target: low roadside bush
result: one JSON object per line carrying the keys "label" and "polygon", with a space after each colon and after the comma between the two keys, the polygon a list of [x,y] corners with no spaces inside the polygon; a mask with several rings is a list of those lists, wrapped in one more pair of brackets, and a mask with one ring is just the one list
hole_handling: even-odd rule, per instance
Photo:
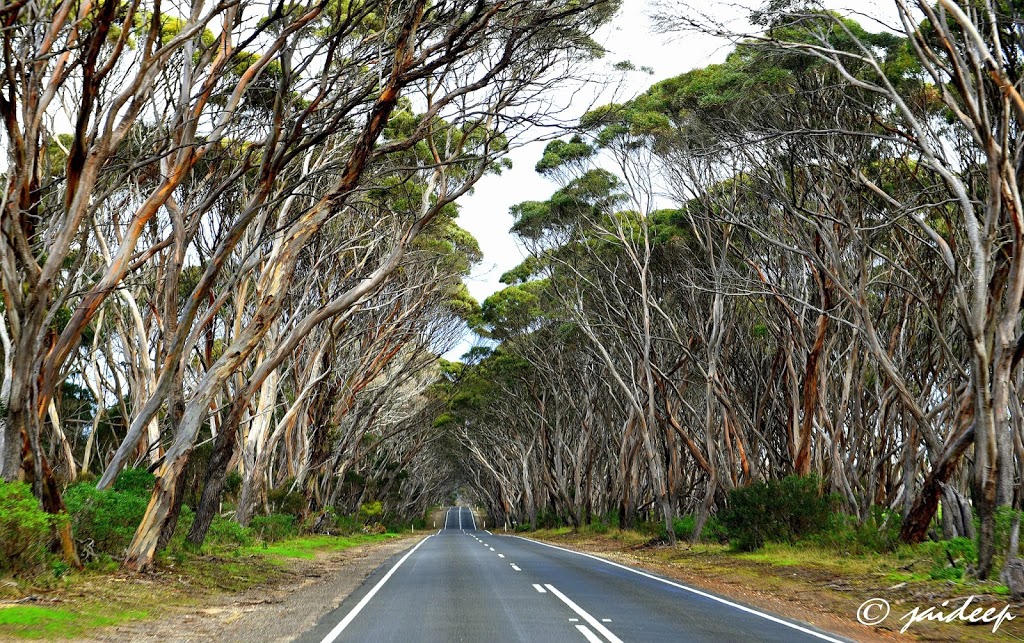
{"label": "low roadside bush", "polygon": [[820,480],[815,476],[790,476],[782,479],[753,484],[747,487],[734,489],[729,492],[729,509],[722,513],[721,519],[733,548],[743,551],[752,551],[760,548],[768,541],[789,542],[818,533],[827,528],[830,519],[838,504],[835,496],[823,492]]}
{"label": "low roadside bush", "polygon": [[155,478],[144,470],[128,469],[121,473],[110,490],[99,490],[91,483],[80,483],[70,486],[65,493],[64,500],[70,516],[74,538],[82,544],[81,553],[86,559],[103,554],[118,557],[122,555],[129,545],[148,505]]}
{"label": "low roadside bush", "polygon": [[271,543],[298,535],[299,531],[295,516],[287,514],[272,514],[268,516],[254,516],[250,522],[249,529],[254,536],[265,543]]}
{"label": "low roadside bush", "polygon": [[885,553],[893,551],[900,545],[899,535],[902,519],[899,514],[879,507],[872,507],[869,517],[861,523],[855,517],[837,512],[831,515],[827,528],[810,538],[811,541],[823,547],[857,555],[868,553]]}
{"label": "low roadside bush", "polygon": [[219,516],[214,516],[209,528],[205,542],[210,545],[233,548],[251,546],[253,542],[252,531],[236,522]]}
{"label": "low roadside bush", "polygon": [[19,574],[38,571],[49,558],[48,546],[53,537],[53,518],[42,510],[29,485],[21,482],[5,482],[0,479],[0,572]]}
{"label": "low roadside bush", "polygon": [[274,514],[288,514],[300,518],[304,517],[307,512],[308,503],[304,494],[300,491],[291,491],[293,479],[288,479],[279,487],[269,490],[267,495],[270,511]]}
{"label": "low roadside bush", "polygon": [[359,522],[365,525],[368,524],[378,522],[383,514],[383,507],[381,501],[375,501],[364,503],[360,506],[358,513],[358,518]]}
{"label": "low roadside bush", "polygon": [[[699,541],[709,543],[726,542],[728,538],[725,529],[716,516],[709,516],[705,522],[700,535]],[[696,516],[692,515],[684,515],[674,519],[674,529],[677,540],[690,540],[696,527]]]}
{"label": "low roadside bush", "polygon": [[902,545],[897,552],[897,557],[902,559],[919,560],[923,557],[927,561],[931,561],[927,576],[934,580],[959,580],[965,577],[969,569],[977,564],[977,548],[974,540],[960,537],[944,541],[926,541],[913,545]]}

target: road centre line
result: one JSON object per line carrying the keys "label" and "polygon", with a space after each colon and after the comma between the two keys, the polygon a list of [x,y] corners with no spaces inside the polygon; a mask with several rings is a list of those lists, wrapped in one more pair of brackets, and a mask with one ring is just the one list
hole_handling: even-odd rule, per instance
{"label": "road centre line", "polygon": [[587,622],[592,627],[612,643],[624,643],[617,637],[595,618],[571,600],[550,584],[544,584],[547,590],[558,598]]}
{"label": "road centre line", "polygon": [[524,541],[570,553],[589,558],[633,573],[674,587],[760,617],[831,643],[845,643],[840,640],[824,634],[757,610],[682,584],[667,580],[651,574],[590,554],[576,551],[519,536],[514,536]]}
{"label": "road centre line", "polygon": [[343,631],[381,588],[407,559],[425,542],[432,536],[427,536],[418,543],[399,560],[384,576],[330,632],[322,639],[321,643],[333,643]]}
{"label": "road centre line", "polygon": [[589,643],[605,643],[588,628],[584,625],[580,624],[581,625],[576,625],[576,629],[582,633]]}

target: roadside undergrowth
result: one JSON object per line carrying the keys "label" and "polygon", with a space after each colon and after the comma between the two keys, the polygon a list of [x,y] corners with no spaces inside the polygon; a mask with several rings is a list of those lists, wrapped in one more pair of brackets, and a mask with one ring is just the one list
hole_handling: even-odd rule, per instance
{"label": "roadside undergrowth", "polygon": [[264,545],[259,543],[232,548],[214,547],[195,554],[178,547],[162,556],[153,572],[142,574],[125,574],[118,571],[112,561],[90,566],[81,573],[63,573],[59,578],[43,575],[28,579],[0,579],[0,640],[63,640],[81,638],[96,629],[158,616],[169,607],[200,607],[219,594],[240,592],[259,585],[280,581],[286,576],[288,567],[299,559],[311,559],[322,553],[328,553],[399,537],[396,533],[339,535],[288,538]]}

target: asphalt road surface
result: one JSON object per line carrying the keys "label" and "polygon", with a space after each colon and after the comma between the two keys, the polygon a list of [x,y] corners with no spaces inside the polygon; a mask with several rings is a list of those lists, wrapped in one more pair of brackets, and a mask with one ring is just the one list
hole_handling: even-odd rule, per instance
{"label": "asphalt road surface", "polygon": [[492,534],[477,527],[470,509],[455,506],[447,511],[444,528],[424,538],[408,551],[380,566],[357,591],[297,640],[308,643],[400,641],[404,643],[462,641],[558,641],[618,643],[622,641],[705,641],[714,643],[760,641],[796,642],[844,640],[808,626],[755,610],[655,575],[595,557],[508,535]]}

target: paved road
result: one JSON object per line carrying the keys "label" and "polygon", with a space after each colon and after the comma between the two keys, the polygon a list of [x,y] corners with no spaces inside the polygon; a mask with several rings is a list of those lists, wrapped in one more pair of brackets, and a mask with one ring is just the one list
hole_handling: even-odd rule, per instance
{"label": "paved road", "polygon": [[492,534],[478,528],[469,508],[449,508],[443,529],[425,538],[403,555],[383,565],[360,588],[298,640],[304,643],[343,641],[399,641],[405,643],[424,641],[557,641],[618,643],[622,641],[774,641],[790,643],[806,641],[841,641],[837,637],[694,590],[646,572],[514,536]]}

